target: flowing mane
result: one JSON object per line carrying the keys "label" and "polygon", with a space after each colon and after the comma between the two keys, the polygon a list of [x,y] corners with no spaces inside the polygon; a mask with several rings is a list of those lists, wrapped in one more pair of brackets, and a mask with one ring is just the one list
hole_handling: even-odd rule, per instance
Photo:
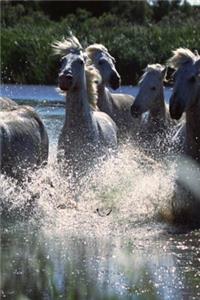
{"label": "flowing mane", "polygon": [[67,38],[63,38],[62,41],[54,41],[56,42],[52,43],[52,47],[55,55],[65,56],[66,55],[69,53],[80,53],[83,49],[77,38],[75,36],[71,35],[71,36]]}
{"label": "flowing mane", "polygon": [[190,50],[186,48],[179,48],[174,51],[172,51],[174,55],[168,60],[169,65],[174,68],[177,69],[182,65],[188,62],[194,62],[200,58],[200,57],[196,51],[194,53]]}
{"label": "flowing mane", "polygon": [[158,64],[151,64],[151,65],[149,64],[144,70],[144,74],[142,75],[140,79],[139,84],[141,84],[144,79],[149,72],[163,72],[165,70],[165,66]]}
{"label": "flowing mane", "polygon": [[112,57],[108,51],[108,50],[104,45],[95,43],[96,44],[93,44],[89,46],[85,49],[85,51],[89,59],[88,61],[87,59],[87,63],[88,65],[92,64],[93,58],[99,51],[99,53],[102,52],[104,53],[113,60],[114,63],[115,61],[114,57]]}
{"label": "flowing mane", "polygon": [[97,87],[101,80],[101,79],[100,75],[98,71],[95,67],[91,65],[92,66],[87,66],[85,71],[86,71],[87,90],[88,94],[88,98],[89,102],[93,109],[97,110],[97,108],[98,92]]}

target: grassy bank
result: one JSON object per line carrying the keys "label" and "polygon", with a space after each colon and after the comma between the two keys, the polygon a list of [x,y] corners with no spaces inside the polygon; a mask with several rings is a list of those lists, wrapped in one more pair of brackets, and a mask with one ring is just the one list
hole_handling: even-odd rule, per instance
{"label": "grassy bank", "polygon": [[170,57],[172,50],[178,47],[186,47],[200,50],[200,30],[200,16],[196,15],[185,18],[184,15],[178,15],[174,14],[155,24],[146,23],[145,25],[138,25],[112,14],[107,13],[98,18],[92,16],[85,11],[80,11],[75,15],[70,15],[58,22],[50,20],[45,16],[41,14],[34,14],[30,16],[23,17],[15,26],[3,26],[1,30],[1,69],[2,81],[7,83],[48,84],[54,84],[56,81],[59,63],[52,53],[50,44],[56,39],[60,39],[68,34],[70,29],[79,39],[81,43],[85,46],[95,42],[101,43],[105,45],[116,59],[117,63],[117,67],[122,77],[123,84],[135,84],[141,74],[142,70],[147,64],[156,62],[163,63]]}

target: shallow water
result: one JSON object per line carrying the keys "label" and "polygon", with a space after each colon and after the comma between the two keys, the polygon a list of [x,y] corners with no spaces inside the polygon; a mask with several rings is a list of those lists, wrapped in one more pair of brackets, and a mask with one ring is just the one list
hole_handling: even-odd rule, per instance
{"label": "shallow water", "polygon": [[[135,147],[128,142],[120,147],[118,154],[102,161],[87,177],[83,178],[81,188],[76,191],[79,201],[75,202],[71,187],[71,178],[65,178],[60,174],[56,164],[56,146],[59,132],[62,126],[64,115],[64,107],[60,106],[60,95],[57,99],[50,91],[46,99],[46,89],[34,87],[37,92],[33,98],[34,93],[31,87],[21,87],[22,92],[26,88],[29,93],[26,99],[16,98],[24,102],[28,99],[34,102],[36,109],[44,121],[50,137],[50,154],[49,165],[44,169],[32,175],[32,182],[24,182],[24,188],[20,187],[12,180],[8,180],[1,176],[0,196],[1,205],[4,209],[1,221],[2,228],[1,237],[1,297],[7,299],[190,299],[200,299],[200,231],[178,232],[172,227],[158,220],[160,208],[165,207],[172,195],[174,178],[174,164],[170,162],[161,163],[155,162],[145,156]],[[34,204],[29,200],[35,195]],[[128,88],[131,94],[135,93],[136,89],[132,90]]]}

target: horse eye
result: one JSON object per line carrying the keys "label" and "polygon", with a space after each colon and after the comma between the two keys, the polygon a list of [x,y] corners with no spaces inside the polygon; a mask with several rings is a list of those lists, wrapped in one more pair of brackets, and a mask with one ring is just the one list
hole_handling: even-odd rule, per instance
{"label": "horse eye", "polygon": [[156,87],[154,86],[150,88],[152,89],[151,90],[155,91],[156,89]]}
{"label": "horse eye", "polygon": [[84,62],[81,60],[79,62],[80,65],[83,65]]}

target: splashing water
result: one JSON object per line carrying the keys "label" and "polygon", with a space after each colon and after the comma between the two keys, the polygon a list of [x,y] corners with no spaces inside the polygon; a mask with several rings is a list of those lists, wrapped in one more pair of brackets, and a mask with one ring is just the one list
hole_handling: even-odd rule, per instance
{"label": "splashing water", "polygon": [[29,299],[58,299],[66,299],[69,294],[72,299],[130,299],[137,296],[141,299],[182,299],[186,294],[196,299],[200,297],[199,278],[199,232],[177,236],[169,233],[167,226],[159,222],[160,211],[168,207],[172,197],[174,186],[175,165],[170,161],[156,162],[145,155],[134,145],[127,143],[119,147],[118,153],[102,160],[89,174],[81,179],[80,186],[76,186],[76,191],[72,190],[73,181],[71,176],[63,177],[56,162],[56,151],[57,138],[63,124],[63,112],[57,115],[58,110],[53,108],[49,109],[53,117],[49,120],[46,114],[47,108],[38,107],[49,132],[50,140],[50,156],[48,165],[27,177],[21,187],[13,180],[0,175],[0,197],[2,212],[1,222],[3,226],[2,237],[2,296],[12,299],[21,299],[25,297]]}
{"label": "splashing water", "polygon": [[19,215],[26,215],[28,206],[32,212],[32,217],[38,219],[49,226],[55,227],[59,230],[76,232],[99,235],[100,234],[116,234],[128,232],[143,224],[147,224],[157,218],[159,210],[171,196],[173,191],[173,186],[172,181],[174,173],[173,166],[167,171],[166,164],[158,163],[147,157],[144,154],[131,144],[125,144],[119,149],[119,153],[103,161],[94,168],[91,173],[81,179],[81,188],[76,186],[76,194],[79,194],[79,201],[74,198],[70,183],[73,178],[61,176],[56,161],[56,150],[53,146],[48,166],[32,174],[30,179],[24,182],[23,187],[19,187],[13,180],[2,178],[3,183],[0,188],[2,207],[6,206],[8,211],[15,214],[17,210]]}

